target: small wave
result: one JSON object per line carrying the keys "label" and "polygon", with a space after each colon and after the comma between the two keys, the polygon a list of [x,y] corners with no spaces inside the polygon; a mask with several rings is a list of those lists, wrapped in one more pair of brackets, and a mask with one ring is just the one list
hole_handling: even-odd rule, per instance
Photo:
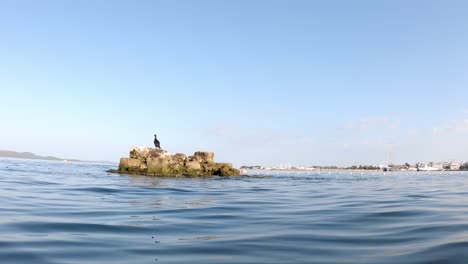
{"label": "small wave", "polygon": [[126,225],[97,224],[89,223],[75,222],[77,223],[55,222],[32,222],[28,221],[26,222],[22,221],[24,222],[19,222],[9,225],[13,228],[17,230],[22,230],[28,233],[46,233],[50,235],[54,233],[80,233],[85,234],[108,233],[144,233],[150,231],[145,228],[141,227]]}
{"label": "small wave", "polygon": [[71,191],[84,192],[103,193],[118,193],[123,191],[118,189],[113,188],[99,187],[83,187],[81,188],[69,188],[64,190],[67,191]]}

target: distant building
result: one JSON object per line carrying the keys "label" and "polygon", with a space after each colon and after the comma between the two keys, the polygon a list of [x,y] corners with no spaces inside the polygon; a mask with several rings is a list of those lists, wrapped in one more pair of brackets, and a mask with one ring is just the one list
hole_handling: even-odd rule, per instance
{"label": "distant building", "polygon": [[444,170],[446,166],[445,165],[444,163],[440,162],[431,162],[432,164],[431,168],[432,166],[435,169],[440,170]]}
{"label": "distant building", "polygon": [[459,170],[461,166],[461,164],[457,162],[451,162],[450,165],[450,170]]}
{"label": "distant building", "polygon": [[241,169],[258,170],[263,170],[264,168],[263,166],[257,165],[255,166],[241,166]]}

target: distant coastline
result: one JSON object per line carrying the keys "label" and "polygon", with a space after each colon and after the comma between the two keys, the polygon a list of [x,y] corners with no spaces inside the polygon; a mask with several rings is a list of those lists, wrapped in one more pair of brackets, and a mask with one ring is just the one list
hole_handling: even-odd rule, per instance
{"label": "distant coastline", "polygon": [[277,167],[267,167],[259,165],[249,166],[241,166],[241,169],[248,170],[262,170],[285,171],[345,171],[349,170],[354,171],[468,171],[468,162],[430,162],[426,163],[422,162],[417,163],[412,165],[408,163],[403,164],[399,165],[400,164],[376,165],[355,165],[347,167],[329,166],[295,166],[287,165],[285,166],[281,165]]}
{"label": "distant coastline", "polygon": [[0,150],[0,157],[12,158],[25,159],[44,160],[57,161],[62,161],[66,160],[74,162],[81,162],[80,160],[72,159],[68,159],[60,158],[52,156],[42,156],[29,152],[19,152],[7,150]]}
{"label": "distant coastline", "polygon": [[29,152],[19,152],[8,150],[0,150],[0,158],[8,158],[25,159],[36,160],[57,161],[79,162],[105,163],[108,164],[114,164],[114,163],[106,161],[87,161],[75,159],[69,159],[51,156],[43,156],[39,155]]}

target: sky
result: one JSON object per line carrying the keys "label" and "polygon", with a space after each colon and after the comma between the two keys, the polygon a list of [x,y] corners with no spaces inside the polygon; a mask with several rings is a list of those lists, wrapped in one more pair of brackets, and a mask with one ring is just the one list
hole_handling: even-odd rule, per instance
{"label": "sky", "polygon": [[214,151],[216,160],[242,165],[327,165],[384,164],[391,148],[391,162],[444,161],[468,161],[468,1],[369,0],[277,1],[273,0],[199,1],[149,1],[64,0],[50,1],[0,0],[0,149],[31,152],[68,158],[115,161],[127,155],[131,146],[152,146],[153,135],[157,134],[163,148],[172,153],[192,153],[198,150]]}

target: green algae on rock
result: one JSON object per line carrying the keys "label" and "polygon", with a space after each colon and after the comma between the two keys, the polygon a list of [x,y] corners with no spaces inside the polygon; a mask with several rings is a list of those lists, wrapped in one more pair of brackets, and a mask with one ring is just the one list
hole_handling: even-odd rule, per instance
{"label": "green algae on rock", "polygon": [[130,151],[129,158],[121,158],[118,170],[110,170],[110,172],[145,175],[152,176],[182,177],[215,176],[238,176],[241,172],[237,169],[233,168],[231,163],[214,163],[214,152],[205,152],[199,151],[195,152],[193,156],[187,156],[181,153],[173,155],[166,151],[161,149],[144,147],[133,147]]}

